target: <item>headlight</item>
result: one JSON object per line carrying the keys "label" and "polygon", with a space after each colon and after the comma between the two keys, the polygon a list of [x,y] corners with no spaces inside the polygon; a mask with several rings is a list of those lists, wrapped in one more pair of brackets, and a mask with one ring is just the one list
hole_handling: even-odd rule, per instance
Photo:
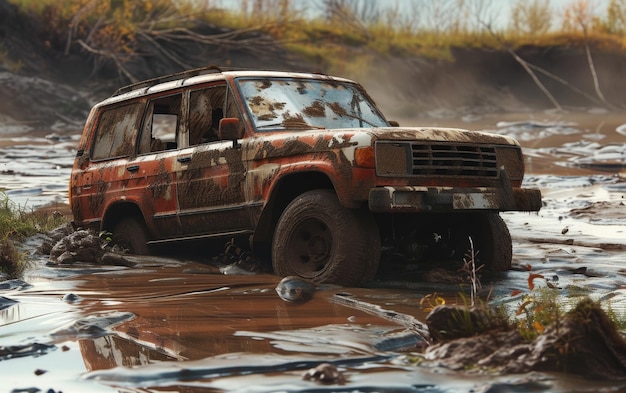
{"label": "headlight", "polygon": [[410,174],[411,163],[409,160],[409,144],[402,142],[390,142],[378,141],[376,144],[376,171],[378,176],[406,176]]}
{"label": "headlight", "polygon": [[499,146],[496,148],[497,156],[497,167],[500,168],[504,167],[512,181],[517,182],[521,182],[523,178],[525,169],[524,168],[524,163],[521,148],[517,146]]}

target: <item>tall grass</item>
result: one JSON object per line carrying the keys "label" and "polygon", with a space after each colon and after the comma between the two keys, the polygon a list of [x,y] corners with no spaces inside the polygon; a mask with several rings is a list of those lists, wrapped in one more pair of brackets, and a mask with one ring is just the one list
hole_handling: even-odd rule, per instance
{"label": "tall grass", "polygon": [[62,215],[35,210],[28,212],[14,204],[4,193],[0,193],[0,277],[13,278],[21,277],[28,264],[25,254],[18,247],[19,242],[23,240],[27,237],[39,232],[46,232],[68,222]]}

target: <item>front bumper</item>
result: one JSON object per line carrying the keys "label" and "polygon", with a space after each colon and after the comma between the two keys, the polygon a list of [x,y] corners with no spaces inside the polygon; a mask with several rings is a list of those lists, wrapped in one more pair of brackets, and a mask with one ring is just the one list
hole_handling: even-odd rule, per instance
{"label": "front bumper", "polygon": [[542,204],[540,191],[536,189],[483,187],[473,188],[434,187],[403,186],[405,187],[382,187],[370,189],[369,194],[369,209],[373,212],[439,212],[484,210],[499,211],[539,211]]}

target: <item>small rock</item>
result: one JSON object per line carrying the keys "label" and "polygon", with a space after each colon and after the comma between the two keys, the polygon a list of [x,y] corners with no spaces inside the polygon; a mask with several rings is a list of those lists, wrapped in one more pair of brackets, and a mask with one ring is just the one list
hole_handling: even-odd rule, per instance
{"label": "small rock", "polygon": [[35,375],[38,376],[45,374],[47,371],[48,370],[36,369],[34,372]]}
{"label": "small rock", "polygon": [[0,310],[2,310],[10,307],[18,303],[18,302],[12,299],[4,297],[5,296],[0,296]]}
{"label": "small rock", "polygon": [[32,287],[32,285],[18,279],[14,279],[12,280],[8,280],[1,282],[0,283],[0,290],[16,290],[14,289],[21,290],[28,289]]}
{"label": "small rock", "polygon": [[72,293],[67,293],[69,294],[64,295],[62,299],[63,301],[71,304],[80,302],[82,299],[81,297],[77,295]]}
{"label": "small rock", "polygon": [[124,266],[131,267],[135,265],[134,263],[130,261],[122,255],[116,253],[108,252],[100,257],[99,262],[105,265],[120,266]]}
{"label": "small rock", "polygon": [[74,258],[72,254],[68,251],[65,251],[56,258],[58,264],[63,265],[69,265],[74,263]]}
{"label": "small rock", "polygon": [[303,303],[309,301],[313,296],[317,288],[315,284],[311,282],[295,276],[287,276],[281,280],[275,289],[279,297],[286,302],[297,303]]}
{"label": "small rock", "polygon": [[335,365],[328,363],[322,363],[317,366],[308,370],[303,377],[304,380],[312,380],[324,384],[341,384],[345,383],[345,378]]}

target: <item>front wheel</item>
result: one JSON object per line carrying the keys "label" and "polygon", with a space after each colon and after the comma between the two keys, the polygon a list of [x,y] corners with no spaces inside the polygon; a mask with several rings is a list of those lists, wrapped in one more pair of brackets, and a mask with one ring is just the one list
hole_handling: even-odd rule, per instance
{"label": "front wheel", "polygon": [[463,215],[459,217],[460,221],[455,224],[457,228],[456,247],[458,256],[463,255],[469,251],[469,241],[468,236],[472,238],[475,253],[478,265],[484,265],[486,270],[493,272],[502,272],[510,269],[512,260],[512,240],[506,224],[498,213],[479,213],[473,214]]}
{"label": "front wheel", "polygon": [[332,283],[348,286],[358,285],[373,279],[378,267],[381,249],[380,238],[375,220],[369,212],[344,208],[339,202],[335,194],[329,190],[314,190],[303,193],[290,203],[280,217],[273,239],[272,256],[274,272],[282,276],[295,275],[319,283]]}
{"label": "front wheel", "polygon": [[489,213],[485,214],[477,215],[476,219],[478,230],[476,237],[480,247],[482,246],[479,256],[488,270],[495,272],[507,271],[511,268],[512,258],[512,241],[510,233],[506,224],[498,213]]}
{"label": "front wheel", "polygon": [[131,217],[120,220],[114,227],[112,239],[110,243],[113,247],[118,249],[122,252],[132,254],[145,255],[149,255],[149,249],[147,245],[148,237],[148,231],[143,221],[137,218]]}

